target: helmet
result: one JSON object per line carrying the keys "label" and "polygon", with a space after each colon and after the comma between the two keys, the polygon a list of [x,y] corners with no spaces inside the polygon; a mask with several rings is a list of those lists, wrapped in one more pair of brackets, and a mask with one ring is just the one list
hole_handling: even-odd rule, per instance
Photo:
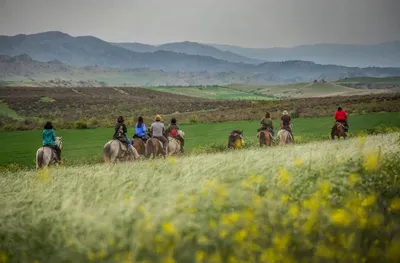
{"label": "helmet", "polygon": [[288,115],[288,114],[287,110],[284,110],[282,114],[284,115]]}
{"label": "helmet", "polygon": [[160,121],[161,120],[161,116],[160,115],[156,115],[155,119],[156,121]]}

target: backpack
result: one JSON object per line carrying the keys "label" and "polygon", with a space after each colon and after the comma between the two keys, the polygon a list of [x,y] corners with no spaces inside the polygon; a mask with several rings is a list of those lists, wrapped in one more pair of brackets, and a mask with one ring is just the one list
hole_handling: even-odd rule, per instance
{"label": "backpack", "polygon": [[170,136],[174,138],[176,138],[178,134],[178,130],[174,127],[172,128],[171,128],[170,132]]}

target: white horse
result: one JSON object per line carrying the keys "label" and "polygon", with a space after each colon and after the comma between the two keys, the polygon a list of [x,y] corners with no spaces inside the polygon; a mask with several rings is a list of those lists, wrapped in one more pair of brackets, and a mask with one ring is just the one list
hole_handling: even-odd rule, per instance
{"label": "white horse", "polygon": [[[167,153],[169,156],[174,155],[176,155],[180,153],[181,149],[181,142],[177,139],[170,136],[168,136],[168,140],[169,142],[167,148]],[[178,130],[178,135],[180,135],[183,139],[185,135],[184,131],[180,130]]]}
{"label": "white horse", "polygon": [[[49,166],[50,164],[54,164],[58,165],[58,163],[56,163],[57,156],[55,150],[50,147],[46,146],[43,146],[37,150],[36,155],[36,169],[45,168]],[[62,151],[62,137],[56,137],[55,143]]]}
{"label": "white horse", "polygon": [[291,143],[293,142],[293,138],[291,134],[286,130],[284,129],[280,129],[278,132],[277,136],[279,139],[279,144],[280,146]]}
{"label": "white horse", "polygon": [[118,140],[114,139],[109,141],[104,145],[104,160],[106,163],[111,162],[111,163],[115,162],[116,159],[122,160],[126,160],[130,161],[137,160],[140,156],[137,151],[135,147],[132,146],[128,154],[127,147],[127,146]]}

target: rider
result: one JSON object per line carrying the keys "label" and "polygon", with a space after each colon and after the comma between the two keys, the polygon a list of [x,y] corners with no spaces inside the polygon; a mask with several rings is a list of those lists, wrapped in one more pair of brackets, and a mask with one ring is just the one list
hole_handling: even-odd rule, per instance
{"label": "rider", "polygon": [[43,141],[42,142],[42,146],[46,146],[50,147],[56,151],[57,161],[61,161],[61,150],[55,141],[56,139],[55,131],[54,130],[51,122],[47,122],[44,126],[44,130],[42,132],[42,137]]}
{"label": "rider", "polygon": [[150,132],[153,138],[157,138],[158,139],[162,142],[164,155],[166,153],[166,149],[168,142],[168,140],[163,136],[165,126],[164,125],[161,121],[161,119],[160,115],[157,115],[155,118],[155,122],[153,122],[150,128]]}
{"label": "rider", "polygon": [[284,110],[282,114],[280,125],[281,129],[285,129],[286,130],[291,134],[292,138],[293,142],[294,141],[294,137],[292,131],[292,123],[291,118],[288,114],[287,110]]}
{"label": "rider", "polygon": [[148,139],[148,136],[146,130],[146,126],[145,124],[142,116],[141,115],[138,119],[138,121],[135,126],[135,133],[133,137],[134,138],[139,138],[143,140],[144,141]]}
{"label": "rider", "polygon": [[127,127],[124,123],[124,119],[123,116],[119,116],[117,120],[117,124],[115,126],[115,132],[113,136],[113,139],[116,139],[123,143],[127,144],[128,153],[130,151],[132,142],[128,139],[126,135],[127,131]]}
{"label": "rider", "polygon": [[[343,110],[341,106],[340,105],[334,115],[335,121],[343,124],[345,129],[346,134],[347,133],[349,128],[348,126],[347,117],[348,117],[347,113]],[[335,126],[336,125],[332,126],[335,127]]]}
{"label": "rider", "polygon": [[258,133],[259,132],[263,130],[266,130],[270,132],[273,138],[274,136],[274,132],[272,118],[271,120],[270,113],[268,112],[266,112],[265,117],[261,119],[260,124],[261,122],[262,127],[258,129]]}
{"label": "rider", "polygon": [[168,135],[179,140],[181,143],[181,153],[184,153],[184,139],[178,134],[178,130],[180,130],[178,123],[177,125],[177,121],[174,117],[173,119],[172,117],[170,125],[167,127],[166,132]]}

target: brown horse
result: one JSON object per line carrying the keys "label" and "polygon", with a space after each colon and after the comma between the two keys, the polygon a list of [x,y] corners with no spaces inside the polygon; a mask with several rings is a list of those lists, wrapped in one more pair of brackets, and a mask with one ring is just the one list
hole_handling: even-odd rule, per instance
{"label": "brown horse", "polygon": [[261,130],[257,135],[257,136],[259,139],[259,144],[261,148],[263,145],[270,146],[272,145],[272,135],[269,131],[265,130]]}
{"label": "brown horse", "polygon": [[345,139],[346,139],[347,135],[345,131],[345,127],[342,123],[338,122],[336,122],[334,126],[331,129],[331,137],[333,141],[335,138],[335,136],[338,137],[339,140],[341,136],[342,137]]}
{"label": "brown horse", "polygon": [[228,136],[228,149],[235,148],[233,149],[238,149],[243,147],[244,143],[243,136],[243,131],[237,130],[233,130]]}
{"label": "brown horse", "polygon": [[146,152],[145,154],[146,158],[150,158],[150,157],[152,154],[154,159],[155,158],[160,155],[163,155],[164,159],[166,157],[166,153],[163,153],[163,151],[162,142],[156,138],[152,138],[146,141]]}
{"label": "brown horse", "polygon": [[146,146],[145,142],[141,139],[139,138],[135,138],[132,143],[132,145],[137,151],[139,155],[144,156],[145,156],[146,152]]}

